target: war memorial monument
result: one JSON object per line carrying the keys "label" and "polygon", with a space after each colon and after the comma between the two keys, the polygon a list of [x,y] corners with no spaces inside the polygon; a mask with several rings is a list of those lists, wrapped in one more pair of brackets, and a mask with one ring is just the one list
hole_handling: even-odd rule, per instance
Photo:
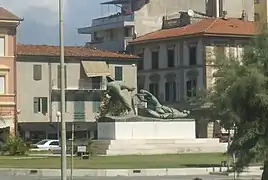
{"label": "war memorial monument", "polygon": [[208,144],[215,145],[214,150],[222,152],[223,148],[219,144],[218,139],[196,139],[196,127],[194,119],[188,118],[190,111],[186,110],[181,111],[161,104],[155,96],[146,90],[139,90],[139,92],[135,92],[135,88],[128,86],[122,82],[118,81],[114,81],[112,77],[107,77],[107,89],[103,97],[101,104],[101,112],[97,119],[98,140],[104,143],[109,142],[106,154],[116,155],[125,154],[157,154],[176,153],[188,151],[190,152],[211,151],[210,146],[203,147],[203,145]]}

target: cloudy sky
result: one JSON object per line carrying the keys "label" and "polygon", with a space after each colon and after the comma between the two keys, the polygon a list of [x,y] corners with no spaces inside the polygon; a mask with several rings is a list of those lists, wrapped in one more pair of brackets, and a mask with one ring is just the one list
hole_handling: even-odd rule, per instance
{"label": "cloudy sky", "polygon": [[[19,27],[18,34],[18,40],[20,43],[35,44],[51,44],[58,45],[58,0],[0,0],[0,5],[17,15],[24,18],[24,20]],[[108,13],[108,8],[106,4],[102,9],[100,3],[107,0],[64,0],[64,21],[65,45],[82,45],[89,40],[89,35],[78,35],[77,28],[87,26],[91,24],[92,18],[96,18]],[[115,9],[110,6],[109,11],[113,11]]]}

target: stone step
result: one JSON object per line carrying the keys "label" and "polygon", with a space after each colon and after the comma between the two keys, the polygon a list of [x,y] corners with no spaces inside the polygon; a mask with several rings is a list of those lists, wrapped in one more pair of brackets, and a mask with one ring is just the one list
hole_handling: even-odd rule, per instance
{"label": "stone step", "polygon": [[140,147],[136,147],[122,148],[123,147],[119,148],[110,148],[106,150],[122,150],[126,151],[135,150],[144,150],[161,149],[185,149],[189,148],[189,149],[193,148],[200,149],[222,149],[226,151],[227,149],[226,147],[222,147],[218,146],[219,147],[212,146],[208,147],[210,146],[204,147],[206,146],[177,146],[171,147],[173,146],[165,147],[152,147],[138,146]]}
{"label": "stone step", "polygon": [[150,139],[142,140],[144,139],[136,140],[111,140],[111,145],[118,144],[134,144],[132,145],[141,144],[170,144],[188,143],[192,144],[193,143],[219,143],[219,140],[216,138],[212,138],[214,139]]}
{"label": "stone step", "polygon": [[146,149],[148,150],[142,149],[138,149],[128,150],[124,149],[120,150],[107,150],[106,154],[109,155],[136,155],[134,154],[141,155],[159,154],[173,154],[190,153],[218,153],[216,152],[222,153],[226,152],[226,149],[220,148],[205,148],[201,149],[195,148],[190,149],[190,148],[187,149],[181,148],[173,149]]}

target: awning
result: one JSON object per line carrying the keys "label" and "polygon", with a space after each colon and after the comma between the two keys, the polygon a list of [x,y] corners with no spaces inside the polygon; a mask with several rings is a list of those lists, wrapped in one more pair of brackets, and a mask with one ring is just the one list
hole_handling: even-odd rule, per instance
{"label": "awning", "polygon": [[9,117],[0,117],[0,129],[6,128],[11,126],[13,122],[13,119]]}
{"label": "awning", "polygon": [[87,76],[90,77],[108,76],[110,75],[110,73],[107,65],[106,62],[100,61],[82,61],[82,65]]}
{"label": "awning", "polygon": [[11,126],[10,125],[4,121],[2,120],[0,120],[0,129],[6,128]]}

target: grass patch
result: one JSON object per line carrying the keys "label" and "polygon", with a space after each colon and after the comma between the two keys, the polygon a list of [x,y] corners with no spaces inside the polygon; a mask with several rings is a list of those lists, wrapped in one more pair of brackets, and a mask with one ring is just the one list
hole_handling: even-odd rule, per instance
{"label": "grass patch", "polygon": [[[79,169],[116,169],[153,168],[171,168],[194,167],[204,167],[219,166],[221,162],[227,159],[225,155],[221,153],[200,153],[198,154],[185,154],[163,155],[139,155],[117,156],[99,156],[93,157],[87,160],[82,160],[76,156],[74,159],[74,168]],[[0,156],[0,168],[36,168],[34,169],[43,168],[56,169],[60,168],[60,157],[34,158],[19,158],[8,156]],[[70,168],[70,159],[68,156],[68,165]]]}

